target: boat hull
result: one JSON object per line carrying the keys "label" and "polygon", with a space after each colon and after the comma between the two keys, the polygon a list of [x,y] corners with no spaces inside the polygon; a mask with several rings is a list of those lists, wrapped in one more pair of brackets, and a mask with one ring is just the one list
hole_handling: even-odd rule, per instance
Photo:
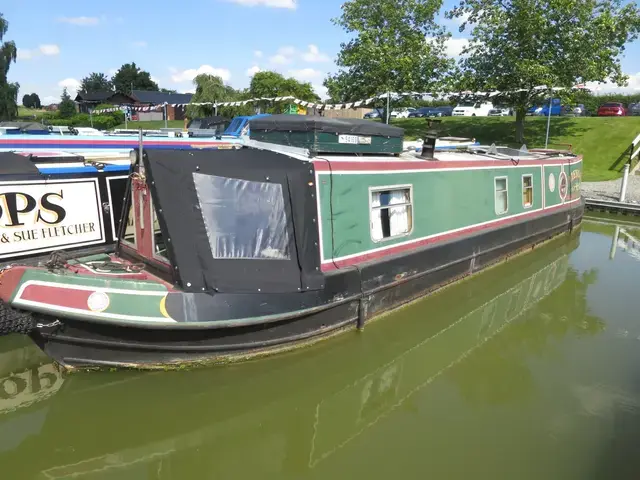
{"label": "boat hull", "polygon": [[[344,331],[364,327],[368,321],[382,313],[425,295],[436,289],[542,243],[558,235],[570,233],[580,225],[585,205],[582,200],[537,218],[493,229],[364,264],[356,268],[341,269],[327,274],[322,306],[312,309],[292,308],[290,312],[264,323],[256,322],[248,326],[223,328],[207,325],[187,327],[183,325],[145,328],[69,319],[61,323],[56,317],[35,314],[40,327],[31,333],[32,340],[49,356],[62,365],[71,368],[109,367],[162,368],[192,363],[223,363],[295,348]],[[237,306],[230,303],[229,308],[246,309],[246,298],[239,297]],[[256,305],[255,319],[261,316]]]}

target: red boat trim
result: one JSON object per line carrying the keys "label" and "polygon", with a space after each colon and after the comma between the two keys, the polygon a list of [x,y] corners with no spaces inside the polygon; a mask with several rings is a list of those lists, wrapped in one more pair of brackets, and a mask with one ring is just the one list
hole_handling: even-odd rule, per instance
{"label": "red boat trim", "polygon": [[100,289],[90,290],[78,289],[70,287],[61,287],[38,284],[29,284],[28,281],[26,287],[20,292],[19,299],[25,301],[67,308],[72,308],[89,311],[88,306],[88,299],[93,292]]}
{"label": "red boat trim", "polygon": [[[410,161],[396,160],[392,158],[384,161],[371,161],[331,160],[321,159],[312,161],[317,172],[339,174],[345,172],[378,172],[428,170],[485,168],[513,168],[512,162],[502,160],[443,161],[422,161],[418,160]],[[517,165],[521,167],[530,166],[573,165],[582,162],[582,156],[573,158],[534,160],[520,160]]]}
{"label": "red boat trim", "polygon": [[401,244],[391,245],[360,254],[356,254],[346,257],[329,259],[324,261],[321,267],[322,271],[331,271],[340,268],[354,265],[368,261],[373,260],[408,251],[421,247],[456,239],[475,233],[509,225],[525,220],[540,217],[549,213],[561,210],[574,203],[581,201],[581,197],[563,204],[517,215],[507,218],[474,225],[457,230],[420,238],[408,241]]}

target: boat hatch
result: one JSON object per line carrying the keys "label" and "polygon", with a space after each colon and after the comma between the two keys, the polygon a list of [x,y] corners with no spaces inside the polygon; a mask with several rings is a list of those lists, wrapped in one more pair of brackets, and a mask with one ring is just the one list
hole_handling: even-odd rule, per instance
{"label": "boat hatch", "polygon": [[[240,150],[200,151],[157,150],[145,152],[143,174],[134,175],[131,184],[133,202],[124,240],[141,255],[152,261],[168,260],[172,267],[173,281],[187,292],[263,292],[282,293],[322,289],[324,277],[320,271],[320,261],[315,192],[315,173],[313,165],[275,152],[245,148]],[[153,221],[153,236],[148,226]]]}

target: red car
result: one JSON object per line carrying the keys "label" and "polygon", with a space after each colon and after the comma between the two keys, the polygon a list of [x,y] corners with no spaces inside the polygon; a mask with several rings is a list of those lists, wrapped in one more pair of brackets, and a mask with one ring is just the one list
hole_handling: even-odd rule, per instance
{"label": "red car", "polygon": [[617,103],[611,102],[603,104],[599,107],[597,112],[597,116],[627,116],[627,110],[622,103]]}

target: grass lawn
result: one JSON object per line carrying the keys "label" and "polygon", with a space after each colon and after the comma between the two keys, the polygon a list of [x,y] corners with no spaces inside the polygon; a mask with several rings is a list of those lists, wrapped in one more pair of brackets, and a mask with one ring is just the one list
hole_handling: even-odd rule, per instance
{"label": "grass lawn", "polygon": [[[127,128],[132,129],[137,129],[141,128],[147,130],[154,130],[158,129],[165,128],[165,123],[162,119],[161,121],[133,121],[129,122],[126,128],[124,123],[123,123],[114,128],[121,129]],[[182,128],[184,125],[184,121],[182,120],[167,121],[167,128]]]}
{"label": "grass lawn", "polygon": [[[567,148],[556,144],[571,144],[574,152],[584,155],[583,181],[598,181],[618,178],[629,155],[628,149],[632,141],[640,132],[640,117],[585,117],[581,118],[565,117],[552,117],[549,136],[549,148]],[[515,126],[514,117],[446,117],[439,127],[440,135],[471,137],[484,144],[494,143],[518,147],[522,146],[514,143],[515,135]],[[528,148],[544,147],[547,118],[527,117],[525,123],[525,142]],[[426,128],[424,119],[398,119],[392,123],[405,129],[405,138],[414,139],[423,135]]]}
{"label": "grass lawn", "polygon": [[41,118],[42,114],[46,112],[46,110],[42,109],[30,109],[23,106],[19,106],[18,109],[18,117],[25,117],[23,118],[29,117],[33,118],[35,114],[36,119],[37,118]]}

